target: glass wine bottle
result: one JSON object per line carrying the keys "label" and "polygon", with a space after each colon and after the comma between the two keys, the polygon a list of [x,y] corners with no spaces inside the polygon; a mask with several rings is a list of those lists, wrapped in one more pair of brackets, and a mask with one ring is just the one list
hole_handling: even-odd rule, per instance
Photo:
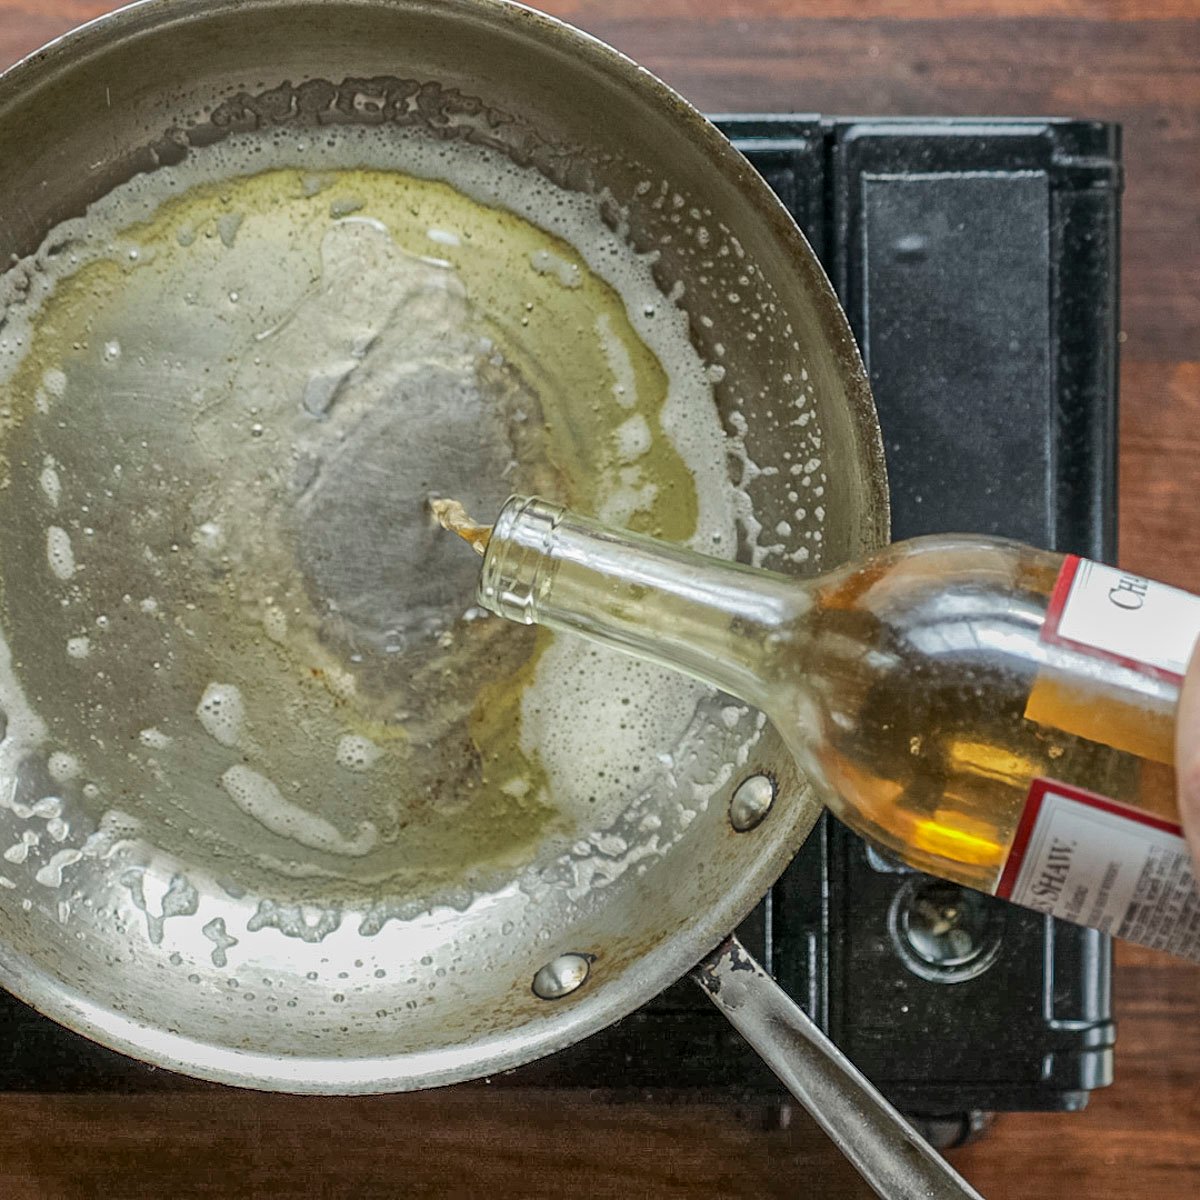
{"label": "glass wine bottle", "polygon": [[478,592],[481,605],[510,620],[575,633],[699,678],[766,712],[824,803],[848,826],[921,871],[1183,956],[1200,958],[1200,901],[1176,810],[1173,762],[1174,720],[1182,674],[1200,628],[1200,598],[1104,565],[988,537],[946,535],[901,542],[823,576],[804,580],[758,570],[610,528],[539,499],[514,497],[505,505],[487,541]]}

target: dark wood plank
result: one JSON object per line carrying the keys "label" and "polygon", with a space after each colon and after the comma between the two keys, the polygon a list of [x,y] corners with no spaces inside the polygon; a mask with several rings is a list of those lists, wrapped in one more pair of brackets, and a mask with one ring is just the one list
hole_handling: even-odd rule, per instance
{"label": "dark wood plank", "polygon": [[[1200,361],[1149,362],[1130,359],[1123,370],[1123,416],[1120,455],[1121,485],[1120,543],[1123,562],[1134,569],[1200,593],[1200,545],[1197,536],[1197,516],[1200,511]],[[1193,284],[1193,303],[1200,308],[1200,271]],[[1193,342],[1190,351],[1200,357],[1200,340]]]}
{"label": "dark wood plank", "polygon": [[728,1200],[793,1197],[807,1180],[818,1179],[822,1200],[866,1200],[870,1193],[806,1123],[781,1129],[775,1106],[654,1102],[610,1103],[580,1095],[464,1087],[425,1095],[334,1099],[284,1097],[220,1091],[185,1097],[33,1096],[0,1100],[0,1194],[7,1200],[83,1200],[98,1197],[157,1200],[165,1196],[378,1198],[448,1196],[561,1200],[565,1197],[673,1200],[702,1195]]}
{"label": "dark wood plank", "polygon": [[[1125,122],[1127,175],[1123,286],[1122,559],[1134,568],[1200,591],[1200,79],[1200,2],[1185,0],[554,0],[549,7],[634,55],[707,110],[1090,115]],[[767,1197],[809,1193],[834,1200],[867,1194],[812,1124],[800,1114],[779,1129],[777,1106],[642,1100],[620,1104],[602,1095],[460,1088],[420,1096],[324,1100],[252,1095],[216,1090],[180,1097],[0,1097],[0,1193],[15,1200],[100,1196],[552,1196]],[[1063,1193],[1107,1200],[1144,1195],[1183,1200],[1200,1190],[1200,969],[1124,947],[1118,956],[1119,1080],[1082,1114],[1004,1116],[983,1142],[955,1154],[955,1161],[991,1200]],[[105,0],[0,0],[0,62],[10,62],[71,25],[109,8]]]}

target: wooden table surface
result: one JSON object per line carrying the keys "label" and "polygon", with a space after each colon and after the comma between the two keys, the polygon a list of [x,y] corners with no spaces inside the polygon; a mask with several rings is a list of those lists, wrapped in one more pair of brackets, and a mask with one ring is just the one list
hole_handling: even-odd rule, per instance
{"label": "wooden table surface", "polygon": [[[1200,19],[1198,0],[740,0],[554,0],[547,7],[641,60],[704,110],[1091,116],[1124,123],[1127,182],[1124,204],[1122,315],[1121,560],[1136,570],[1200,591]],[[419,1096],[322,1100],[210,1091],[176,1097],[0,1096],[0,1195],[9,1200],[52,1200],[59,1197],[296,1196],[686,1197],[861,1197],[866,1191],[803,1113],[781,1123],[776,1109],[717,1103],[613,1102],[602,1094],[459,1088]],[[1119,1036],[1116,1083],[1079,1115],[1003,1115],[985,1139],[951,1157],[990,1200],[1042,1196],[1183,1200],[1200,1194],[1200,968],[1122,947],[1116,977]],[[6,64],[72,25],[112,7],[103,0],[0,0],[0,63]]]}

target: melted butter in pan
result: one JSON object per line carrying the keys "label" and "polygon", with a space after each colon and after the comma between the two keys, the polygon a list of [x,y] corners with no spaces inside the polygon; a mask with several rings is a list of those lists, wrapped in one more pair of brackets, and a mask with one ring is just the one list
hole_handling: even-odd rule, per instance
{"label": "melted butter in pan", "polygon": [[[2,391],[12,421],[1,443],[7,485],[0,493],[3,626],[18,681],[47,728],[47,746],[75,755],[83,794],[97,819],[112,808],[132,815],[160,847],[255,887],[267,870],[281,889],[302,896],[422,892],[511,873],[551,834],[567,840],[613,816],[637,789],[640,764],[673,744],[696,704],[696,685],[632,663],[610,669],[601,655],[487,618],[471,607],[478,559],[433,526],[425,502],[430,493],[459,496],[474,513],[493,515],[511,491],[542,494],[605,518],[681,541],[697,535],[696,465],[663,428],[669,373],[631,328],[626,299],[568,244],[507,211],[478,203],[446,183],[381,170],[273,171],[196,186],[60,272],[30,327],[27,346]],[[575,727],[604,733],[605,755],[580,753]]]}

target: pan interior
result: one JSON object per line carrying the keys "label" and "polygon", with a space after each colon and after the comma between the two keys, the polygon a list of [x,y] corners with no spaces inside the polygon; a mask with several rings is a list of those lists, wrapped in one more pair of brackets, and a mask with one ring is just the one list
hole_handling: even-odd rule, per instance
{"label": "pan interior", "polygon": [[559,851],[614,822],[679,747],[705,689],[660,670],[488,618],[471,604],[477,560],[432,525],[426,498],[448,493],[491,515],[511,490],[546,494],[614,521],[729,555],[736,544],[734,501],[711,384],[678,313],[655,287],[645,260],[625,251],[586,198],[565,195],[548,230],[517,214],[550,201],[546,188],[465,149],[446,156],[418,138],[388,141],[390,168],[354,166],[386,143],[351,132],[273,144],[234,140],[113,192],[85,218],[51,232],[36,260],[11,273],[5,488],[0,495],[3,625],[19,684],[39,722],[37,738],[10,738],[6,752],[36,792],[48,784],[101,827],[120,828],[229,885],[291,903],[425,902],[506,884],[549,843]]}
{"label": "pan interior", "polygon": [[[537,492],[614,522],[730,556],[739,550],[769,565],[803,564],[821,546],[823,470],[811,388],[797,375],[784,404],[795,429],[789,517],[763,530],[751,488],[763,473],[746,448],[739,398],[713,395],[727,375],[726,348],[694,322],[611,196],[562,188],[488,147],[350,125],[303,136],[236,135],[123,185],[53,232],[4,277],[0,530],[5,861],[1,875],[16,935],[45,955],[48,929],[80,976],[89,965],[72,941],[90,942],[131,965],[87,980],[94,1002],[153,1024],[145,971],[167,969],[177,990],[170,1023],[181,1036],[298,1057],[336,1028],[339,1054],[413,1053],[524,1019],[493,1004],[497,986],[450,980],[442,989],[475,996],[438,1025],[385,1020],[431,1003],[439,980],[473,962],[525,995],[530,966],[614,885],[667,854],[752,753],[762,718],[690,681],[591,647],[504,625],[470,607],[477,560],[431,524],[425,498],[452,494],[486,515],[511,491]],[[715,257],[729,248],[701,209],[687,208],[686,235]]]}

